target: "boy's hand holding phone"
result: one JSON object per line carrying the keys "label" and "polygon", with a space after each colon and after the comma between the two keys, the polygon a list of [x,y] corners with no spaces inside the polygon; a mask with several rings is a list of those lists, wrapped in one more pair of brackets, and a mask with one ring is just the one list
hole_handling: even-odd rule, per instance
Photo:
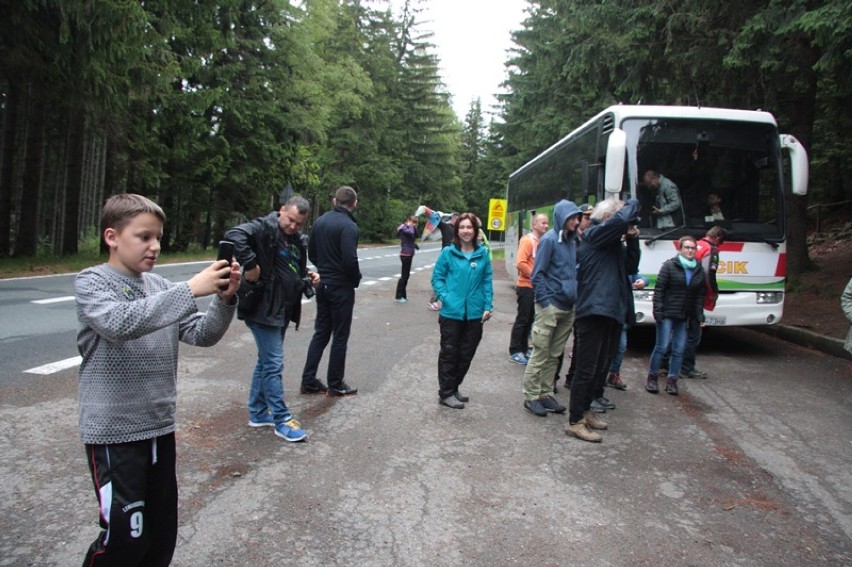
{"label": "boy's hand holding phone", "polygon": [[187,282],[194,297],[201,297],[217,293],[223,301],[229,302],[239,287],[240,273],[239,264],[233,260],[234,247],[233,243],[226,241],[221,241],[217,260]]}

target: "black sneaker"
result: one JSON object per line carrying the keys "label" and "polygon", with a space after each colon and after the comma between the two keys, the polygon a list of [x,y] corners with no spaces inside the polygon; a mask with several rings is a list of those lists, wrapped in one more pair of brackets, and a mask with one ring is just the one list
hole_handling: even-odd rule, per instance
{"label": "black sneaker", "polygon": [[658,385],[658,379],[656,375],[649,374],[645,388],[648,392],[653,394],[657,394],[659,390]]}
{"label": "black sneaker", "polygon": [[325,393],[328,389],[326,385],[322,382],[318,380],[312,381],[314,382],[302,383],[300,389],[301,394],[314,394]]}
{"label": "black sneaker", "polygon": [[674,378],[668,377],[666,385],[666,392],[671,395],[678,395],[678,391],[677,382]]}
{"label": "black sneaker", "polygon": [[615,403],[605,396],[600,397],[593,400],[606,409],[610,410],[616,408]]}
{"label": "black sneaker", "polygon": [[525,409],[526,409],[537,416],[542,417],[547,417],[548,412],[544,405],[542,404],[540,400],[525,400],[523,405]]}
{"label": "black sneaker", "polygon": [[559,403],[556,399],[551,396],[546,396],[539,399],[539,403],[549,412],[557,413],[561,414],[565,412],[567,408]]}
{"label": "black sneaker", "polygon": [[332,397],[345,396],[349,396],[357,394],[358,390],[356,388],[352,388],[344,382],[341,382],[338,386],[334,387],[329,387],[327,390],[327,395]]}
{"label": "black sneaker", "polygon": [[470,400],[468,396],[463,395],[459,392],[458,391],[454,394],[456,398],[457,399],[463,403],[468,403]]}

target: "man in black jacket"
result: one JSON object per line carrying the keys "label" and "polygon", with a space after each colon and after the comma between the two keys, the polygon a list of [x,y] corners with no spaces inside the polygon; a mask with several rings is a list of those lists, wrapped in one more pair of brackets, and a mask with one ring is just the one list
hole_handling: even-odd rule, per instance
{"label": "man in black jacket", "polygon": [[571,387],[567,433],[586,441],[599,442],[602,437],[595,430],[605,430],[609,425],[591,411],[591,404],[597,392],[601,392],[617,345],[622,326],[634,316],[631,288],[627,276],[638,268],[638,256],[635,260],[636,266],[628,266],[627,257],[628,248],[621,242],[630,227],[638,221],[639,201],[631,199],[624,203],[615,199],[607,199],[596,205],[591,217],[592,223],[584,232],[577,253],[578,275],[578,299],[576,305],[575,334],[577,363]]}
{"label": "man in black jacket", "polygon": [[[317,310],[314,334],[310,343],[302,376],[301,393],[316,393],[325,392],[331,396],[356,395],[357,389],[350,387],[344,380],[346,354],[355,300],[355,289],[359,285],[361,277],[357,253],[359,230],[352,213],[357,205],[357,194],[351,187],[342,186],[337,189],[333,202],[335,207],[321,216],[314,224],[308,250],[309,259],[317,266],[322,282],[316,293]],[[333,335],[327,374],[328,387],[315,377],[324,350]]]}
{"label": "man in black jacket", "polygon": [[306,438],[306,434],[285,404],[282,379],[283,365],[283,342],[286,329],[291,321],[298,327],[301,311],[301,299],[309,278],[312,286],[320,283],[317,273],[307,271],[306,238],[300,231],[309,213],[309,202],[302,197],[294,195],[277,211],[238,226],[226,232],[225,238],[235,243],[235,256],[244,268],[242,290],[239,295],[238,318],[244,320],[255,338],[258,354],[248,401],[250,427],[275,427],[275,434],[289,441],[300,441]]}

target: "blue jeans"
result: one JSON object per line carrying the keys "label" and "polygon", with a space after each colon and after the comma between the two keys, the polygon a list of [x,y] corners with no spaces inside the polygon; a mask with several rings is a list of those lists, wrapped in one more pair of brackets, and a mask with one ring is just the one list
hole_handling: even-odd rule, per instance
{"label": "blue jeans", "polygon": [[291,420],[292,416],[284,401],[284,390],[282,380],[283,366],[283,343],[285,335],[286,327],[270,326],[247,320],[246,324],[252,332],[258,351],[257,361],[253,374],[248,403],[248,407],[251,419],[261,419],[267,411],[271,413],[276,425]]}
{"label": "blue jeans", "polygon": [[687,320],[676,320],[668,318],[656,322],[656,340],[655,347],[652,353],[649,371],[649,375],[656,375],[660,368],[666,352],[671,344],[672,355],[668,369],[668,376],[677,379],[681,369],[687,334]]}
{"label": "blue jeans", "polygon": [[618,345],[610,370],[611,374],[620,374],[620,370],[622,365],[627,346],[627,333],[628,325],[623,325]]}
{"label": "blue jeans", "polygon": [[327,372],[327,383],[329,388],[339,388],[344,381],[345,363],[355,301],[355,290],[350,286],[337,286],[321,284],[316,292],[316,316],[313,336],[309,345],[306,361],[302,376],[302,384],[311,384],[316,381],[317,370],[326,346],[332,341]]}
{"label": "blue jeans", "polygon": [[689,318],[687,326],[687,337],[681,369],[681,372],[686,374],[694,370],[696,365],[696,359],[697,349],[700,343],[702,335],[702,329],[697,319]]}
{"label": "blue jeans", "polygon": [[[691,318],[687,320],[686,342],[685,343],[683,357],[680,369],[680,373],[687,374],[695,369],[697,350],[702,337],[702,327],[696,318]],[[668,368],[668,362],[671,356],[671,344],[665,354],[661,363],[662,367]]]}

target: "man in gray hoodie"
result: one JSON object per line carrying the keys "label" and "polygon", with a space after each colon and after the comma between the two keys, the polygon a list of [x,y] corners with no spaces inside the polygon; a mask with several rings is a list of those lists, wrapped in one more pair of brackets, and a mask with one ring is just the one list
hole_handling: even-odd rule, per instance
{"label": "man in gray hoodie", "polygon": [[577,205],[569,200],[562,200],[555,205],[553,229],[548,231],[540,238],[531,279],[535,297],[535,319],[532,331],[533,352],[525,369],[523,388],[525,400],[524,407],[533,414],[544,418],[549,412],[563,413],[567,410],[552,397],[552,382],[559,358],[571,333],[574,321],[574,307],[577,297],[576,260],[577,234],[581,213]]}

